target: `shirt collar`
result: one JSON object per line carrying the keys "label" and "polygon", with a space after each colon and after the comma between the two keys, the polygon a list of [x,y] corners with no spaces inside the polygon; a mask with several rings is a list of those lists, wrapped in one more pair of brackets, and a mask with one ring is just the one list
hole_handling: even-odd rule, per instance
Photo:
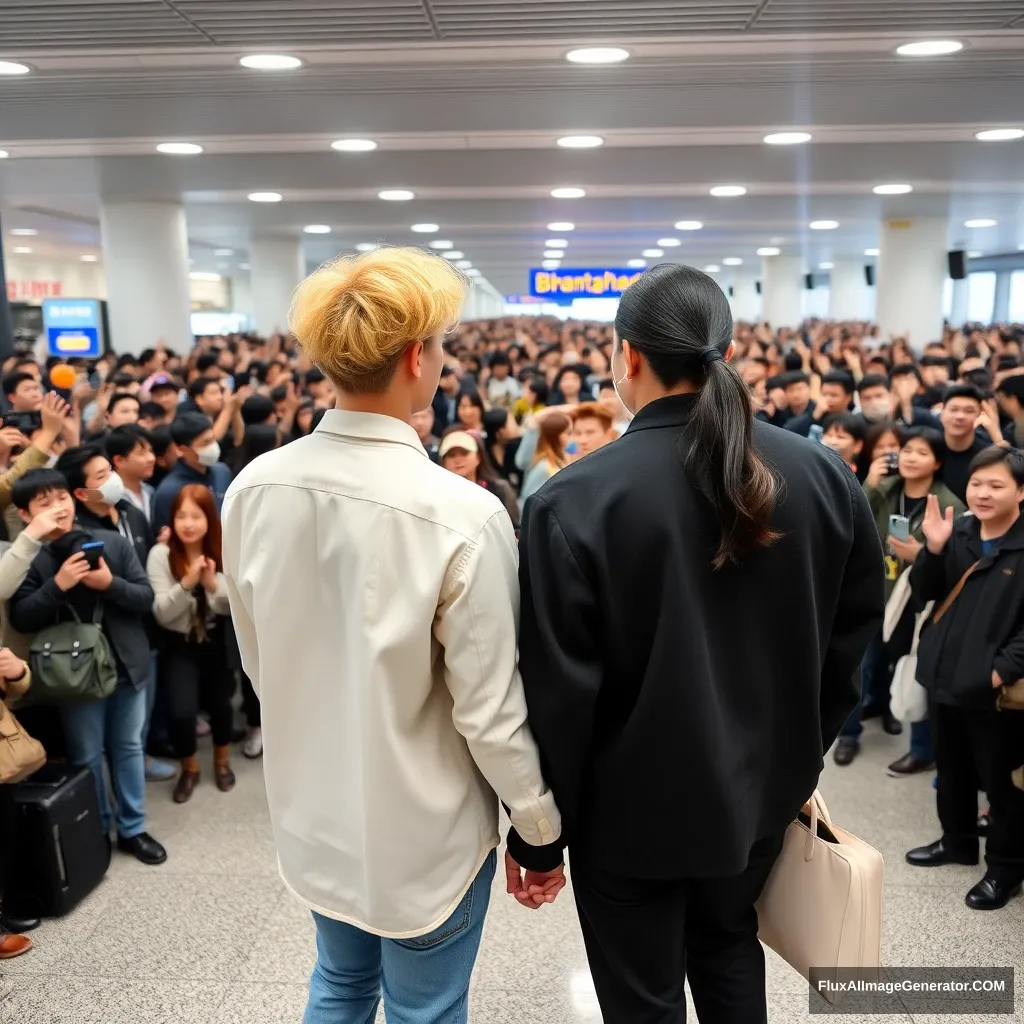
{"label": "shirt collar", "polygon": [[626,432],[631,433],[646,429],[684,426],[691,417],[699,395],[695,392],[677,395],[671,395],[654,401],[643,407],[632,420]]}
{"label": "shirt collar", "polygon": [[334,409],[326,410],[315,432],[328,434],[353,440],[395,444],[402,444],[412,448],[424,457],[429,457],[411,425],[391,416]]}

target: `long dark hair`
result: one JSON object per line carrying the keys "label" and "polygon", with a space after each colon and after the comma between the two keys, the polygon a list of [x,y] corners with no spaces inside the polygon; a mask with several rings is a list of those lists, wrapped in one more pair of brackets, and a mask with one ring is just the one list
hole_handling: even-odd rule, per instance
{"label": "long dark hair", "polygon": [[619,344],[626,340],[645,358],[656,378],[668,389],[687,381],[701,389],[685,435],[684,466],[721,524],[721,539],[713,562],[717,569],[760,547],[768,546],[780,536],[770,525],[781,484],[758,454],[753,444],[753,410],[748,390],[737,371],[723,359],[732,339],[733,321],[727,298],[717,284],[707,275],[691,267],[663,263],[642,275],[622,296],[615,323]]}

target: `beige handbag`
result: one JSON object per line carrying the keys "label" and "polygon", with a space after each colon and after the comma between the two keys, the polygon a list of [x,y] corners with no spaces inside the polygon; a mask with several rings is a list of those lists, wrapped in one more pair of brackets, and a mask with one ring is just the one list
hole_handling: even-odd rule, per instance
{"label": "beige handbag", "polygon": [[10,784],[18,782],[27,777],[43,766],[47,760],[43,746],[26,732],[6,705],[0,699],[0,784]]}
{"label": "beige handbag", "polygon": [[809,828],[803,814],[786,829],[783,847],[758,901],[759,938],[808,980],[811,967],[822,977],[833,979],[837,968],[880,968],[883,861],[881,854],[866,843],[834,824],[817,789],[809,802]]}

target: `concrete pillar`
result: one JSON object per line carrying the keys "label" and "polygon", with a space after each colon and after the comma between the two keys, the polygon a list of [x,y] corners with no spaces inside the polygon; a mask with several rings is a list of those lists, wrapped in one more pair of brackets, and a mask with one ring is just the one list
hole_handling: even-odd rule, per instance
{"label": "concrete pillar", "polygon": [[828,315],[830,319],[845,321],[849,320],[866,321],[873,318],[873,296],[866,281],[863,260],[850,260],[836,261],[831,271]]}
{"label": "concrete pillar", "polygon": [[107,283],[110,346],[114,351],[138,353],[163,339],[169,348],[179,353],[189,353],[194,341],[190,325],[188,243],[184,207],[180,203],[149,201],[105,201],[101,208],[101,227]]}
{"label": "concrete pillar", "polygon": [[969,282],[968,278],[951,280],[952,294],[950,317],[950,324],[956,327],[962,326],[967,320],[969,296]]}
{"label": "concrete pillar", "polygon": [[298,238],[257,238],[252,240],[250,248],[251,280],[255,327],[261,334],[270,334],[278,330],[283,331],[287,330],[287,316],[292,294],[304,276],[305,266],[301,243]]}
{"label": "concrete pillar", "polygon": [[750,323],[759,321],[762,303],[757,290],[758,271],[755,266],[748,267],[744,266],[735,269],[732,275],[732,288],[733,292],[730,302],[734,319]]}
{"label": "concrete pillar", "polygon": [[941,340],[943,325],[943,291],[948,269],[947,256],[948,222],[946,217],[922,217],[910,219],[893,219],[883,222],[878,263],[877,320],[881,337],[886,340],[894,336],[906,336],[914,349],[919,352],[930,342]]}
{"label": "concrete pillar", "polygon": [[802,321],[802,297],[804,273],[803,257],[783,256],[764,257],[762,281],[763,318],[774,329],[781,327],[797,327]]}
{"label": "concrete pillar", "polygon": [[250,273],[242,270],[236,270],[231,277],[231,311],[247,316],[251,324],[255,315],[254,301]]}

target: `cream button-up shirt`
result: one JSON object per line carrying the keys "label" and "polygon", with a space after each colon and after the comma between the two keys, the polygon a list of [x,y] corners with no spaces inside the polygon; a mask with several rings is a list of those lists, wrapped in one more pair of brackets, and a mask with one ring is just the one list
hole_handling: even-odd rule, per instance
{"label": "cream button-up shirt", "polygon": [[314,911],[395,939],[425,934],[443,923],[458,904],[498,840],[498,797],[506,804],[517,831],[529,845],[547,845],[560,838],[560,814],[543,779],[517,666],[518,588],[516,540],[508,515],[495,495],[431,463],[411,426],[391,417],[330,410],[313,434],[258,458],[232,484],[223,506],[224,567],[243,664],[261,700],[266,787],[281,873],[289,888]]}

